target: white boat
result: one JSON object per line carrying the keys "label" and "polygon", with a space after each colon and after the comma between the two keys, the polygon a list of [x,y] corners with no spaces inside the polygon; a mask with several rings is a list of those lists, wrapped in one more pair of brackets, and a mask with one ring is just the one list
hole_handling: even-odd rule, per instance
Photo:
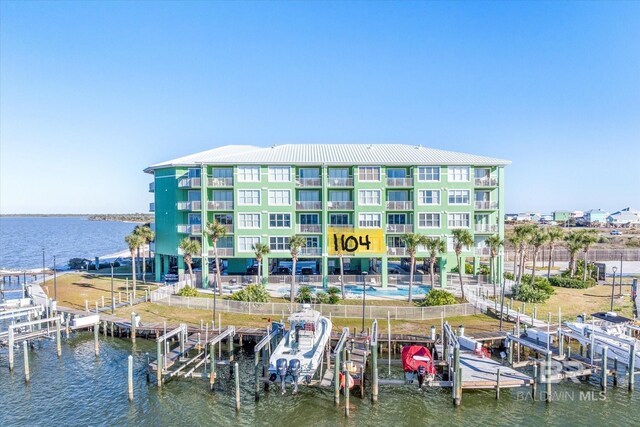
{"label": "white boat", "polygon": [[321,316],[319,312],[312,310],[308,304],[304,304],[302,310],[292,314],[289,318],[290,328],[278,344],[270,358],[269,371],[271,381],[280,380],[282,393],[285,393],[285,385],[288,381],[293,384],[294,392],[297,392],[297,386],[300,378],[308,385],[319,367],[328,341],[331,335],[332,323],[328,318]]}

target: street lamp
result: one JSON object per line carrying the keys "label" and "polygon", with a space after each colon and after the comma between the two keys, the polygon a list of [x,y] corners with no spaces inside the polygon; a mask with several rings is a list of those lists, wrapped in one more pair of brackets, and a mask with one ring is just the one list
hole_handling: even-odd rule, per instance
{"label": "street lamp", "polygon": [[612,294],[611,292],[611,302],[610,311],[613,312],[614,297],[615,285],[615,279],[617,268],[616,266],[612,267],[613,273]]}
{"label": "street lamp", "polygon": [[111,273],[111,310],[112,314],[114,314],[115,308],[114,287],[114,260],[110,261]]}

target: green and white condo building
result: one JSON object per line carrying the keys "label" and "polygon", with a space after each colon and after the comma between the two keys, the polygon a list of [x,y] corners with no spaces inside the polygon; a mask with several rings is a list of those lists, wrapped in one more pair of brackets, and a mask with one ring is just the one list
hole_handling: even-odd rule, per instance
{"label": "green and white condo building", "polygon": [[[264,276],[286,274],[291,271],[291,257],[288,244],[289,237],[296,234],[306,236],[306,246],[300,250],[297,273],[314,276],[325,285],[330,275],[339,274],[339,259],[327,250],[330,243],[327,231],[332,227],[382,233],[384,245],[380,253],[363,256],[357,252],[342,258],[346,274],[366,274],[377,277],[381,286],[388,286],[389,272],[407,271],[400,267],[407,255],[402,236],[409,232],[447,239],[447,253],[438,258],[437,268],[441,284],[445,283],[447,274],[456,264],[451,233],[455,228],[467,228],[474,236],[474,247],[466,248],[463,256],[473,259],[474,269],[478,269],[481,259],[490,255],[484,241],[492,234],[504,235],[504,167],[511,162],[494,158],[401,144],[292,144],[267,147],[229,145],[153,165],[144,170],[155,177],[149,188],[155,199],[149,209],[155,213],[155,269],[157,281],[173,268],[184,274],[184,261],[178,248],[179,242],[187,235],[202,242],[201,258],[196,259],[199,283],[206,288],[213,279],[214,254],[211,241],[204,232],[206,223],[216,220],[227,227],[228,234],[218,242],[218,255],[225,275],[243,275],[255,270],[253,244],[260,242],[269,244],[270,252],[263,260],[262,271]],[[501,252],[497,259],[497,278],[503,273],[503,257]],[[429,256],[423,248],[418,248],[417,259]]]}

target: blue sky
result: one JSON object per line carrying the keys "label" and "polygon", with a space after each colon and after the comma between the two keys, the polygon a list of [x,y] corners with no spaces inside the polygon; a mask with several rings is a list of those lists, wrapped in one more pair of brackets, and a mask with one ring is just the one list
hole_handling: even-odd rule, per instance
{"label": "blue sky", "polygon": [[141,171],[150,164],[226,144],[343,143],[408,143],[511,159],[506,175],[506,211],[640,207],[640,2],[459,2],[247,3],[179,2],[16,2],[3,0],[0,6],[0,213],[145,212],[152,197],[146,190],[151,177]]}

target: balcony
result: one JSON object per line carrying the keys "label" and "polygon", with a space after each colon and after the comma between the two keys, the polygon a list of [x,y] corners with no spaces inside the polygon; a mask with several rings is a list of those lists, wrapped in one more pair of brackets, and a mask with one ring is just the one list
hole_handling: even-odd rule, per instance
{"label": "balcony", "polygon": [[474,206],[476,210],[494,210],[498,209],[498,203],[494,201],[475,201]]}
{"label": "balcony", "polygon": [[387,210],[413,210],[413,202],[411,201],[388,201],[387,204]]}
{"label": "balcony", "polygon": [[498,231],[498,226],[496,225],[482,224],[476,224],[474,227],[474,231],[477,233],[497,233]]}
{"label": "balcony", "polygon": [[494,187],[498,186],[498,179],[494,177],[484,177],[480,178],[475,178],[475,186],[478,187]]}
{"label": "balcony", "polygon": [[296,204],[296,209],[303,210],[322,210],[322,202],[320,201],[297,201]]}
{"label": "balcony", "polygon": [[234,233],[234,225],[232,224],[223,224],[225,229],[227,233]]}
{"label": "balcony", "polygon": [[150,184],[149,182],[149,192],[154,193],[155,191],[155,182],[151,182]]}
{"label": "balcony", "polygon": [[207,203],[207,209],[210,210],[233,210],[235,204],[231,201],[210,201],[208,202]]}
{"label": "balcony", "polygon": [[490,256],[491,253],[490,248],[486,247],[474,247],[474,254],[477,256]]}
{"label": "balcony", "polygon": [[414,228],[413,224],[387,224],[387,232],[390,233],[413,233]]}
{"label": "balcony", "polygon": [[200,188],[201,186],[201,178],[183,178],[178,181],[178,187],[181,188]]}
{"label": "balcony", "polygon": [[299,224],[298,227],[298,232],[301,233],[321,233],[321,227],[323,227],[319,224]]}
{"label": "balcony", "polygon": [[299,250],[299,256],[320,256],[321,254],[321,248],[317,247],[304,247]]}
{"label": "balcony", "polygon": [[353,210],[354,206],[354,205],[353,201],[328,201],[327,206],[328,210]]}
{"label": "balcony", "polygon": [[232,187],[233,185],[233,178],[229,177],[225,178],[208,178],[207,181],[207,186],[210,187]]}
{"label": "balcony", "polygon": [[353,229],[355,225],[351,224],[329,224],[329,227],[334,228],[340,229],[341,228],[349,229]]}
{"label": "balcony", "polygon": [[189,234],[198,234],[202,232],[202,225],[200,224],[180,224],[178,225],[177,226],[177,231],[178,233]]}
{"label": "balcony", "polygon": [[322,179],[320,178],[297,178],[296,181],[296,186],[299,187],[321,187],[322,185]]}
{"label": "balcony", "polygon": [[353,178],[329,178],[328,181],[328,187],[353,187]]}
{"label": "balcony", "polygon": [[150,203],[149,206],[149,212],[155,212],[155,203]]}
{"label": "balcony", "polygon": [[405,247],[387,247],[387,255],[394,256],[407,256],[407,251]]}
{"label": "balcony", "polygon": [[177,209],[183,211],[197,211],[201,210],[202,205],[201,201],[192,201],[190,202],[178,202],[177,205]]}
{"label": "balcony", "polygon": [[[218,246],[217,251],[219,257],[227,257],[234,256],[234,249],[232,248],[223,248],[219,247]],[[208,256],[213,257],[215,256],[215,253],[213,249],[209,249],[208,252]]]}
{"label": "balcony", "polygon": [[413,185],[413,178],[387,178],[386,181],[387,187],[412,187]]}

